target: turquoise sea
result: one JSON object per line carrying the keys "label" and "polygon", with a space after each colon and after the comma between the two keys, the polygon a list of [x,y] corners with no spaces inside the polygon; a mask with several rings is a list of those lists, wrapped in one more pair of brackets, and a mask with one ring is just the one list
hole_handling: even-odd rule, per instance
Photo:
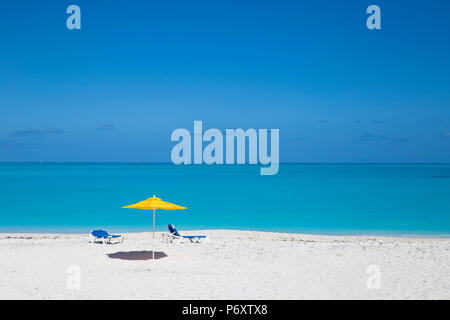
{"label": "turquoise sea", "polygon": [[450,235],[450,165],[422,164],[281,164],[279,174],[272,176],[259,176],[259,166],[213,166],[201,165],[179,166],[171,164],[96,163],[0,163],[0,232],[86,232],[95,228],[104,228],[114,232],[141,231],[152,231],[152,214],[148,211],[121,209],[122,206],[134,203],[155,195],[167,201],[188,207],[188,210],[168,211],[158,210],[156,220],[158,230],[165,230],[165,224],[174,223],[180,230],[213,228],[334,234],[397,234]]}

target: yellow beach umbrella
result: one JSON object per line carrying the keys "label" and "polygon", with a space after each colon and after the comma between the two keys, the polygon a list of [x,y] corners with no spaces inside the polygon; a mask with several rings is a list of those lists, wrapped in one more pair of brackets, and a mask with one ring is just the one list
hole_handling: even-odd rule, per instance
{"label": "yellow beach umbrella", "polygon": [[169,210],[186,209],[186,207],[183,207],[172,203],[166,202],[159,198],[158,199],[155,195],[151,198],[149,198],[143,201],[130,205],[122,207],[123,208],[128,208],[146,210],[153,210],[153,239],[155,235],[155,211],[158,209]]}

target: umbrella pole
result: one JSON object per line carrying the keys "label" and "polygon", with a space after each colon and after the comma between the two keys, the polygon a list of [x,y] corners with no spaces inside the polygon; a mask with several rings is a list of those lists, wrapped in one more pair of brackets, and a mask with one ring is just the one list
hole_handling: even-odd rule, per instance
{"label": "umbrella pole", "polygon": [[154,261],[154,246],[155,230],[155,208],[153,208],[153,233],[152,248],[153,246],[152,253],[152,258]]}
{"label": "umbrella pole", "polygon": [[153,240],[155,237],[155,210],[153,207]]}

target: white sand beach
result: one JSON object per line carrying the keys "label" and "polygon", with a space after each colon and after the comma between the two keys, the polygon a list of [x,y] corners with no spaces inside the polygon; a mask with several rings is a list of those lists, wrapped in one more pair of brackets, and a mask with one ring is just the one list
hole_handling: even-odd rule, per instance
{"label": "white sand beach", "polygon": [[[206,244],[183,243],[179,244],[162,243],[159,232],[153,247],[151,233],[127,233],[123,243],[110,245],[88,243],[88,234],[0,234],[0,299],[450,299],[450,238],[411,238],[368,236],[328,236],[242,231],[203,230],[199,231],[184,231],[183,234],[205,234],[210,237]],[[367,268],[374,265],[380,270],[380,287],[369,289],[367,283],[369,276]],[[81,289],[67,287],[68,278],[74,276],[73,269],[79,276]],[[159,259],[153,260],[149,259],[154,248]]]}

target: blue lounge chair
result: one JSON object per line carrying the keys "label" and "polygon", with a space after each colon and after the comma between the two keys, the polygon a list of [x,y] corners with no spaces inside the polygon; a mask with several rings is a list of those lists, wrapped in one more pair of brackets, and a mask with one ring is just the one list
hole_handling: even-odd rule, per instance
{"label": "blue lounge chair", "polygon": [[124,238],[122,235],[111,235],[107,232],[104,230],[94,230],[89,233],[90,241],[92,243],[93,243],[97,241],[97,240],[102,242],[105,244],[110,244],[112,239],[116,239],[119,241],[118,242],[122,243]]}
{"label": "blue lounge chair", "polygon": [[200,240],[203,240],[203,242],[206,242],[207,238],[208,237],[203,235],[199,236],[181,236],[176,229],[174,225],[170,224],[168,224],[169,234],[165,234],[165,237],[164,237],[167,242],[176,243],[180,243],[184,239],[189,239],[190,241],[191,242],[196,243],[200,243]]}

